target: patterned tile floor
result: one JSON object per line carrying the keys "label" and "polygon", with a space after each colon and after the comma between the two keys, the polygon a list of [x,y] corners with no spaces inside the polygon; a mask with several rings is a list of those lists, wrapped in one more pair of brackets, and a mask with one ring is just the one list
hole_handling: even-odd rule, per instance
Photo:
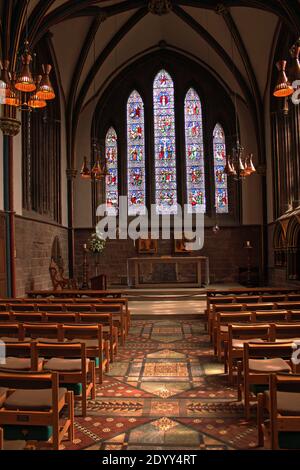
{"label": "patterned tile floor", "polygon": [[155,319],[151,321],[134,321],[126,347],[121,350],[102,386],[98,387],[96,400],[89,402],[89,417],[85,419],[78,417],[76,421],[76,441],[74,445],[65,444],[65,449],[108,450],[227,450],[255,448],[257,439],[255,423],[244,422],[242,406],[236,400],[236,392],[228,386],[221,365],[215,361],[202,322],[189,320],[176,320],[160,321]]}

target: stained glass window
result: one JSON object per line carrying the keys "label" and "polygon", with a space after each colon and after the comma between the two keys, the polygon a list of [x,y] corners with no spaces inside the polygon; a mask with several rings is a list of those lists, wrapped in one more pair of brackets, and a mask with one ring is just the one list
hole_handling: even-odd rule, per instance
{"label": "stained glass window", "polygon": [[106,160],[108,175],[106,178],[106,198],[107,212],[111,215],[116,215],[118,210],[118,200],[119,196],[118,185],[118,147],[117,136],[116,132],[114,128],[110,128],[107,133],[106,138]]}
{"label": "stained glass window", "polygon": [[226,151],[225,134],[223,129],[221,125],[217,124],[214,130],[213,136],[214,156],[214,164],[215,186],[215,194],[216,212],[219,214],[226,214],[229,212],[228,199],[228,181],[227,176],[224,171],[226,164]]}
{"label": "stained glass window", "polygon": [[187,183],[188,209],[189,213],[206,213],[206,208],[205,172],[204,163],[203,127],[202,114],[202,108],[199,96],[195,90],[192,87],[188,92],[185,99],[185,129],[186,151],[186,173]]}
{"label": "stained glass window", "polygon": [[161,70],[156,77],[154,83],[154,118],[155,140],[155,155],[156,199],[157,213],[162,215],[177,214],[177,188],[176,165],[176,149],[175,126],[174,89],[173,80],[165,70]]}
{"label": "stained glass window", "polygon": [[146,201],[145,148],[145,137],[144,114],[144,103],[139,93],[135,89],[129,97],[127,108],[127,121],[128,143],[128,197],[129,215],[134,216],[138,214],[145,214]]}

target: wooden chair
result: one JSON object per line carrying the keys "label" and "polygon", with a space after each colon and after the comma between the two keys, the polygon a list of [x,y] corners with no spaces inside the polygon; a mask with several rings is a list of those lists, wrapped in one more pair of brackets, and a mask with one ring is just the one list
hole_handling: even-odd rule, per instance
{"label": "wooden chair", "polygon": [[244,346],[243,362],[238,363],[238,398],[240,402],[244,397],[245,415],[246,419],[250,419],[250,410],[251,386],[256,386],[267,385],[269,381],[269,377],[270,373],[279,373],[283,372],[292,373],[292,368],[291,359],[293,352],[293,343],[288,341],[285,343],[272,343],[258,344],[246,343]]}
{"label": "wooden chair", "polygon": [[104,304],[96,304],[92,305],[92,311],[93,311],[99,314],[112,314],[114,326],[118,327],[118,330],[122,346],[124,347],[127,334],[129,328],[127,324],[127,317],[126,313],[123,309],[122,304],[113,304],[108,303]]}
{"label": "wooden chair", "polygon": [[0,323],[4,323],[6,322],[13,321],[11,316],[10,312],[0,312]]}
{"label": "wooden chair", "polygon": [[130,326],[131,324],[131,316],[128,301],[128,299],[126,298],[113,299],[107,298],[101,298],[103,299],[99,299],[100,303],[107,304],[112,304],[110,305],[117,304],[122,304],[126,314],[127,322],[126,326],[127,328],[126,334],[128,335]]}
{"label": "wooden chair", "polygon": [[[261,447],[266,447],[272,450],[279,450],[280,448],[299,449],[300,417],[300,375],[278,374],[271,374],[269,380],[269,391],[263,394],[259,394],[258,399],[257,411],[258,433],[258,445]],[[297,441],[298,446],[287,442],[295,435],[294,441]],[[265,411],[267,415],[265,418]],[[287,441],[284,443],[283,440]]]}
{"label": "wooden chair", "polygon": [[293,321],[300,321],[300,311],[291,310],[290,312],[289,310],[290,320]]}
{"label": "wooden chair", "polygon": [[[6,343],[6,363],[0,366],[2,370],[11,370],[23,372],[28,371],[33,371],[34,369],[31,358],[31,342],[18,342],[14,343]],[[42,371],[43,366],[43,362],[40,360],[37,369],[38,371]]]}
{"label": "wooden chair", "polygon": [[274,331],[274,341],[279,342],[284,342],[288,339],[290,339],[294,341],[299,341],[300,339],[300,323],[287,323],[285,324],[275,324],[273,325]]}
{"label": "wooden chair", "polygon": [[254,303],[254,304],[262,302],[261,297],[262,296],[246,296],[248,295],[242,296],[234,296],[235,300],[236,303],[241,304],[250,304]]}
{"label": "wooden chair", "polygon": [[75,302],[70,304],[66,303],[64,306],[64,310],[65,312],[78,313],[88,313],[92,311],[92,304],[90,303],[82,303],[84,304],[76,303]]}
{"label": "wooden chair", "polygon": [[101,324],[93,325],[83,325],[79,324],[77,325],[63,325],[61,328],[63,341],[70,341],[78,343],[84,343],[86,346],[86,353],[88,358],[98,362],[96,369],[97,368],[99,375],[99,383],[103,383],[103,372],[109,372],[110,352],[110,348],[109,341],[103,338],[103,328]]}
{"label": "wooden chair", "polygon": [[214,330],[214,343],[213,341],[214,347],[215,355],[217,355],[220,361],[222,359],[223,345],[224,341],[228,340],[228,325],[231,324],[246,323],[250,323],[254,321],[254,315],[252,312],[248,312],[226,313],[221,312],[217,313],[215,325]]}
{"label": "wooden chair", "polygon": [[63,268],[58,266],[56,262],[52,259],[50,264],[49,269],[50,276],[54,291],[68,289],[76,289],[78,288],[77,283],[74,279],[69,279],[65,277],[64,276],[64,272]]}
{"label": "wooden chair", "polygon": [[43,313],[33,312],[15,313],[15,312],[11,314],[11,320],[16,322],[19,323],[33,323],[31,322],[39,323],[43,322],[47,319]]}
{"label": "wooden chair", "polygon": [[21,313],[28,312],[33,312],[37,311],[37,305],[34,303],[19,303],[15,304],[7,304],[7,311],[14,312],[14,313],[23,312]]}
{"label": "wooden chair", "polygon": [[44,303],[40,304],[35,304],[36,306],[36,310],[40,312],[51,313],[51,312],[56,313],[62,312],[66,311],[63,304],[49,303]]}
{"label": "wooden chair", "polygon": [[6,343],[19,341],[20,337],[20,327],[18,323],[13,322],[10,322],[6,323],[1,323],[0,326],[0,340]]}
{"label": "wooden chair", "polygon": [[[46,438],[47,442],[42,443],[54,450],[58,450],[67,433],[69,441],[73,443],[74,439],[74,400],[73,393],[68,391],[64,388],[59,388],[58,374],[54,373],[20,373],[0,370],[0,386],[6,387],[8,390],[2,404],[0,401],[0,426],[8,431],[12,430],[20,436],[17,440],[23,439],[32,441],[31,434],[31,429],[44,427],[51,430],[51,436]],[[61,414],[67,406],[67,413]],[[34,442],[38,441],[35,436]],[[42,441],[46,437],[41,437]]]}
{"label": "wooden chair", "polygon": [[51,323],[62,324],[67,323],[67,324],[71,323],[75,323],[79,321],[79,316],[75,314],[70,313],[66,312],[68,313],[49,313],[45,314],[46,320],[47,322]]}
{"label": "wooden chair", "polygon": [[233,384],[234,365],[239,359],[242,360],[243,356],[244,343],[251,342],[262,343],[265,341],[269,341],[271,337],[271,328],[269,324],[237,325],[229,324],[228,333],[228,342],[225,342],[224,353],[225,373],[228,372],[228,378],[230,383]]}
{"label": "wooden chair", "polygon": [[0,302],[0,312],[4,312],[8,311],[8,306],[6,302],[2,302],[1,304]]}
{"label": "wooden chair", "polygon": [[280,302],[276,303],[276,309],[281,310],[300,310],[300,301],[289,301],[287,302]]}
{"label": "wooden chair", "polygon": [[36,341],[47,342],[52,343],[56,342],[58,343],[62,342],[62,338],[61,331],[58,324],[42,323],[36,323],[28,324],[20,324],[20,340],[23,340],[28,337]]}
{"label": "wooden chair", "polygon": [[90,325],[93,324],[95,325],[100,324],[102,325],[103,338],[109,341],[110,347],[110,362],[113,363],[115,357],[118,353],[118,328],[114,326],[113,321],[113,316],[110,314],[104,314],[89,313],[85,314],[80,314],[79,317],[81,323]]}
{"label": "wooden chair", "polygon": [[43,367],[44,371],[58,373],[59,379],[59,384],[67,386],[75,386],[79,384],[82,388],[81,393],[75,396],[75,400],[80,400],[82,404],[82,416],[86,418],[87,412],[87,399],[89,396],[94,400],[96,395],[96,380],[95,363],[87,358],[85,343],[70,343],[64,344],[52,343],[33,343],[32,345],[32,359],[35,369],[38,367],[40,357],[45,360]]}
{"label": "wooden chair", "polygon": [[282,321],[283,322],[288,320],[289,319],[287,311],[277,311],[271,310],[273,311],[256,311],[254,314],[254,322],[257,323],[261,323],[259,322],[266,323],[278,322]]}

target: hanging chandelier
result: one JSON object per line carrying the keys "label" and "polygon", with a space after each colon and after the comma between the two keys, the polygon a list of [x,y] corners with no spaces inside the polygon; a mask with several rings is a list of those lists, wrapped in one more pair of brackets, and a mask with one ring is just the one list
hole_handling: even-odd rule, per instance
{"label": "hanging chandelier", "polygon": [[10,70],[10,64],[9,60],[0,60],[0,66],[1,70],[0,77],[0,104],[16,107],[23,111],[31,111],[34,109],[41,109],[46,107],[48,101],[55,99],[55,93],[50,80],[51,65],[47,64],[42,66],[42,75],[37,74],[32,69],[33,56],[29,48],[28,35],[28,7],[30,0],[28,0],[26,7],[26,37],[23,50],[18,52],[18,57],[16,70]]}
{"label": "hanging chandelier", "polygon": [[241,145],[238,138],[236,145],[233,147],[232,154],[226,157],[226,165],[224,171],[227,176],[233,176],[235,180],[241,180],[246,178],[256,173],[256,169],[253,162],[253,158],[254,158],[253,154],[244,155],[244,149]]}
{"label": "hanging chandelier", "polygon": [[107,177],[109,173],[108,173],[106,165],[107,164],[101,165],[101,154],[96,140],[93,141],[92,155],[93,157],[90,163],[85,155],[80,175],[82,179],[88,181],[93,181],[97,182],[102,180]]}
{"label": "hanging chandelier", "polygon": [[248,177],[256,173],[256,169],[253,162],[254,156],[253,154],[244,155],[245,148],[241,145],[239,135],[238,116],[237,101],[237,97],[235,94],[235,108],[236,130],[236,143],[232,150],[232,154],[226,156],[226,164],[224,172],[227,176],[235,177],[233,178],[238,181],[243,180]]}
{"label": "hanging chandelier", "polygon": [[288,98],[292,96],[300,87],[300,63],[299,59],[300,55],[300,37],[295,44],[291,47],[290,52],[290,65],[287,70],[288,60],[281,60],[277,62],[276,66],[278,70],[278,76],[277,80],[273,94],[276,98]]}
{"label": "hanging chandelier", "polygon": [[[101,152],[99,146],[98,140],[96,136],[96,121],[94,117],[93,128],[92,148],[91,157],[91,162],[88,161],[88,157],[84,157],[82,166],[80,174],[82,180],[96,182],[101,181],[110,175],[107,169],[106,158],[102,167],[101,160]],[[95,76],[93,83],[94,93],[94,109],[96,109],[96,87]],[[96,37],[95,35],[93,48],[94,50],[94,68],[96,61]]]}

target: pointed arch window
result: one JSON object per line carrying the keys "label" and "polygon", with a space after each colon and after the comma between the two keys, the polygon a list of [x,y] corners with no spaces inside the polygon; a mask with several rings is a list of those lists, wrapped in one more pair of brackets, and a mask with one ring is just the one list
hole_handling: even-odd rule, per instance
{"label": "pointed arch window", "polygon": [[106,135],[105,145],[106,159],[106,163],[108,172],[108,176],[106,178],[106,198],[107,212],[111,215],[116,215],[118,211],[119,196],[118,183],[118,143],[117,134],[114,128],[112,126],[108,131]]}
{"label": "pointed arch window", "polygon": [[218,123],[215,127],[213,134],[214,160],[215,191],[216,214],[229,214],[228,191],[228,180],[227,176],[224,171],[226,164],[226,143],[225,134],[222,126]]}
{"label": "pointed arch window", "polygon": [[186,93],[185,104],[185,130],[186,152],[186,173],[188,209],[189,213],[206,213],[206,199],[205,178],[204,155],[203,132],[202,109],[201,102],[199,96],[195,90],[192,88]]}
{"label": "pointed arch window", "polygon": [[128,207],[130,217],[139,214],[145,214],[146,204],[146,189],[145,154],[145,131],[144,108],[144,103],[139,93],[135,89],[129,97],[127,105],[127,124],[128,146]]}
{"label": "pointed arch window", "polygon": [[156,208],[158,214],[168,215],[177,213],[177,185],[176,162],[175,116],[174,95],[174,84],[172,78],[165,70],[161,70],[157,75],[154,81],[153,96],[154,94],[154,119],[155,141],[155,186]]}

